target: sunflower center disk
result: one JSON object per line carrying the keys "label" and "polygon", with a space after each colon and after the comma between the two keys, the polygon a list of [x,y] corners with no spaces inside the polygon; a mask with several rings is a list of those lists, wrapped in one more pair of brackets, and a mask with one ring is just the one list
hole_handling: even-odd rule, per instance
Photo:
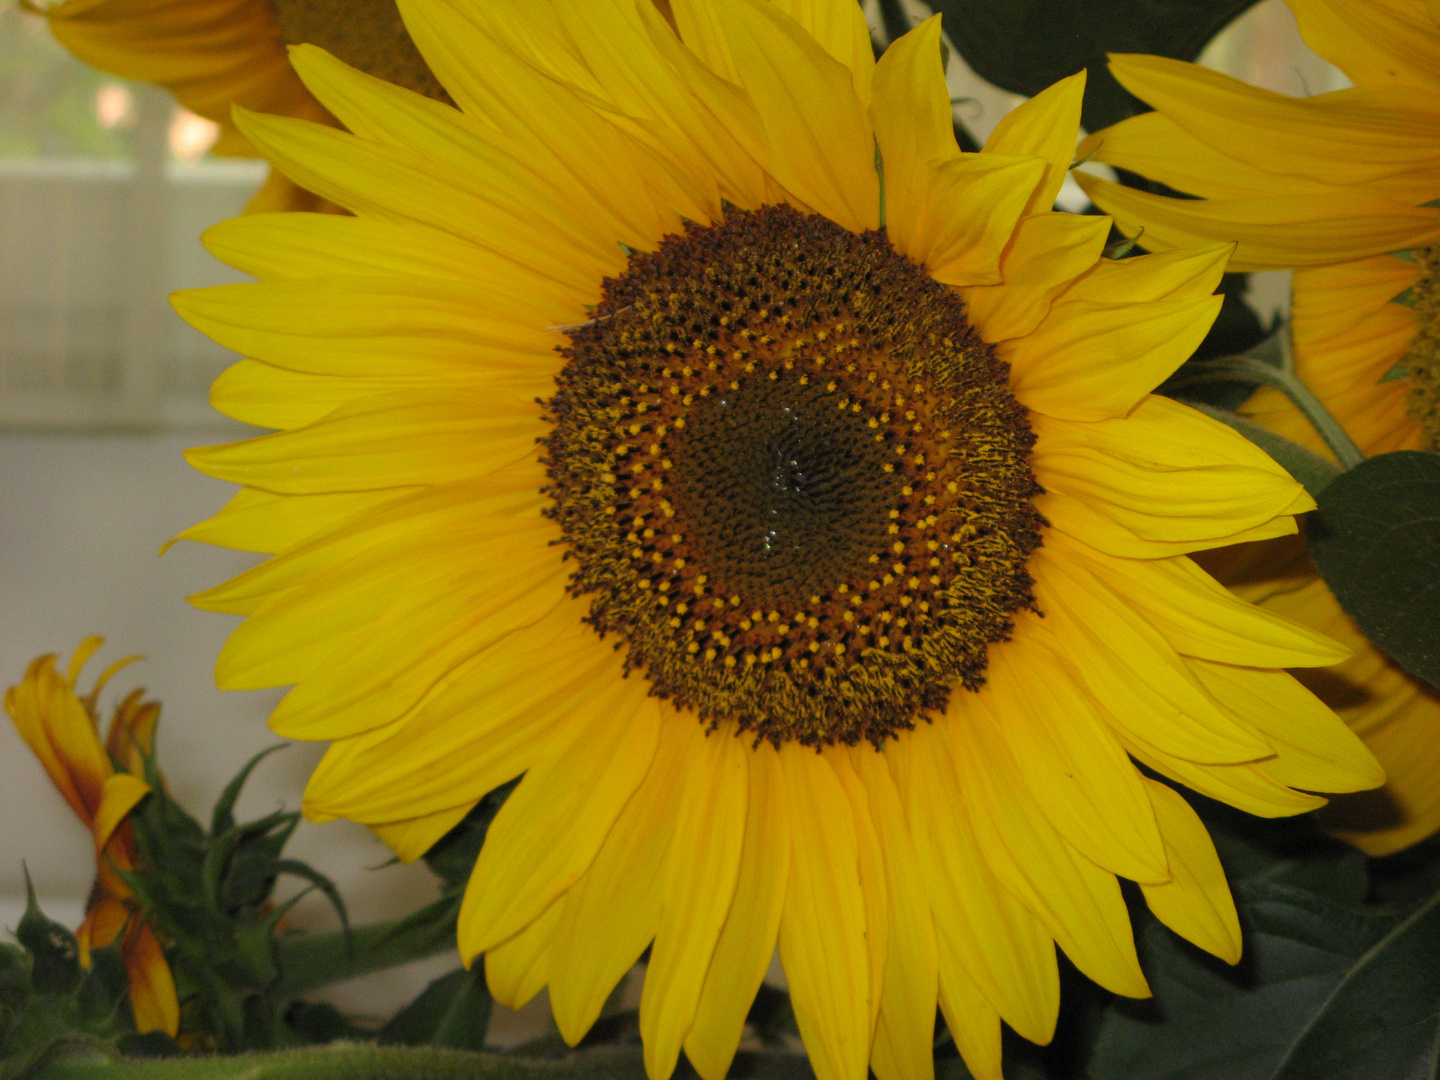
{"label": "sunflower center disk", "polygon": [[1421,275],[1412,288],[1418,328],[1416,335],[1400,365],[1406,373],[1409,386],[1409,412],[1421,427],[1430,449],[1440,449],[1440,246],[1417,250],[1415,254],[1421,266]]}
{"label": "sunflower center disk", "polygon": [[453,105],[449,96],[429,69],[406,31],[395,0],[270,0],[282,40],[288,45],[313,44],[323,48],[342,61],[368,74]]}
{"label": "sunflower center disk", "polygon": [[571,591],[592,597],[589,620],[598,632],[623,638],[629,667],[643,671],[656,692],[712,723],[728,718],[773,743],[876,743],[946,705],[952,686],[982,684],[988,645],[1009,636],[1015,611],[1034,606],[1026,563],[1044,523],[1031,502],[1039,490],[1027,461],[1034,437],[1008,386],[1008,368],[967,324],[960,300],[891,248],[882,233],[852,234],[823,218],[771,206],[755,212],[730,210],[722,223],[667,237],[653,254],[633,254],[625,274],[607,281],[595,320],[574,331],[547,415],[552,427],[545,440],[552,509],[575,563]]}

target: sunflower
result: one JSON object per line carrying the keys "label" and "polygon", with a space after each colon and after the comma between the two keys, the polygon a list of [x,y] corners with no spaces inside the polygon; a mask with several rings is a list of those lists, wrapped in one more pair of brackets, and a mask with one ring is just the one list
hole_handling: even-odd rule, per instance
{"label": "sunflower", "polygon": [[153,931],[145,921],[136,897],[121,875],[136,868],[136,849],[126,816],[151,790],[142,777],[160,707],[143,699],[143,690],[135,690],[117,705],[103,745],[98,735],[98,696],[111,677],[134,658],[117,661],[101,674],[88,694],[79,697],[75,685],[85,664],[104,641],[96,635],[82,641],[65,675],[57,671],[55,655],[40,656],[30,664],[21,683],[7,689],[4,708],[64,798],[93,834],[98,869],[84,921],[77,932],[82,964],[88,967],[91,949],[109,946],[117,937],[129,978],[129,998],[139,1032],[162,1031],[174,1037],[178,1029],[179,1009],[173,976]]}
{"label": "sunflower", "polygon": [[[314,42],[362,70],[443,100],[444,93],[407,36],[393,0],[67,0],[47,7],[21,1],[48,20],[55,38],[82,61],[120,77],[154,83],[171,91],[183,106],[221,126],[212,152],[224,156],[259,156],[231,120],[231,103],[266,112],[335,124],[335,120],[298,79],[286,55],[286,44]],[[251,211],[332,209],[273,169],[267,181],[251,202]]]}
{"label": "sunflower", "polygon": [[[1125,86],[1156,109],[1091,136],[1078,152],[1158,181],[1196,198],[1167,198],[1077,174],[1092,199],[1150,251],[1165,251],[1218,240],[1236,242],[1233,270],[1294,268],[1292,325],[1297,372],[1367,455],[1405,449],[1440,450],[1440,212],[1434,208],[1440,185],[1440,26],[1419,0],[1288,0],[1308,45],[1352,79],[1353,88],[1297,100],[1196,66],[1151,56],[1113,56],[1110,68]],[[1323,815],[1337,833],[1374,856],[1393,852],[1440,830],[1440,693],[1411,677],[1367,642],[1319,578],[1297,538],[1225,555],[1208,565],[1244,597],[1329,634],[1353,649],[1350,661],[1303,678],[1333,706],[1379,757],[1390,779],[1383,791],[1337,802]],[[1244,409],[1268,427],[1329,457],[1329,451],[1297,409],[1276,389],[1261,387]]]}
{"label": "sunflower", "polygon": [[1074,150],[1084,75],[1062,81],[1010,114],[978,154],[955,146],[936,18],[894,43],[877,64],[855,4],[677,0],[672,18],[623,0],[522,4],[405,0],[406,26],[456,108],[383,83],[307,46],[291,51],[297,72],[349,131],[240,111],[239,127],[281,170],[354,215],[251,215],[210,231],[210,249],[260,282],[178,293],[175,306],[198,328],[249,357],[220,377],[212,397],[222,412],[279,432],[190,454],[203,472],[246,485],[222,512],[184,535],[274,556],[195,601],[246,617],[217,663],[223,687],[295,684],[271,719],[284,736],[333,742],[305,791],[309,816],[367,822],[406,860],[419,856],[492,788],[524,774],[491,826],[459,915],[458,944],[501,1002],[517,1007],[546,985],[560,1031],[573,1044],[590,1028],[614,984],[650,948],[639,1018],[649,1075],[663,1080],[684,1052],[705,1080],[724,1077],[777,942],[802,1037],[823,1080],[930,1077],[936,1001],[975,1076],[999,1078],[1001,1019],[1035,1042],[1052,1037],[1059,992],[1055,943],[1090,977],[1120,994],[1146,996],[1118,877],[1136,881],[1160,920],[1230,962],[1241,950],[1234,908],[1205,828],[1168,779],[1262,815],[1292,815],[1383,779],[1363,744],[1281,668],[1333,663],[1343,651],[1323,636],[1238,601],[1194,565],[1188,551],[1291,533],[1310,500],[1273,462],[1223,425],[1149,391],[1191,353],[1214,318],[1227,245],[1115,262],[1102,259],[1109,221],[1051,212]]}

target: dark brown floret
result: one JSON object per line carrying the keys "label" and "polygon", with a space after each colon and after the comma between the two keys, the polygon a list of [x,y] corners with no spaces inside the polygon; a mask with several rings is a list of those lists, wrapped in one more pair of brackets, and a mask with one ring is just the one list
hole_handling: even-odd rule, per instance
{"label": "dark brown floret", "polygon": [[1039,490],[1027,461],[1035,437],[1008,387],[1008,368],[968,325],[961,300],[892,249],[883,233],[853,234],[823,218],[769,206],[754,213],[730,209],[722,223],[667,237],[654,253],[634,253],[626,273],[608,281],[594,320],[573,332],[547,415],[554,428],[545,440],[554,515],[576,562],[571,590],[592,597],[589,619],[601,634],[616,633],[658,694],[712,722],[732,718],[761,738],[815,745],[883,740],[945,705],[953,685],[982,685],[989,644],[1009,636],[1015,611],[1034,606],[1026,559],[1040,543],[1043,521],[1031,502]]}

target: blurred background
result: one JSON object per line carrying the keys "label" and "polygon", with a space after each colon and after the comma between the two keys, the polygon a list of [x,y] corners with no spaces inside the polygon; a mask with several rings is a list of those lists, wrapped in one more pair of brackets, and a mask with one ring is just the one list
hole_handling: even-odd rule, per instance
{"label": "blurred background", "polygon": [[[69,653],[90,632],[109,638],[92,673],[119,656],[142,652],[147,660],[121,673],[104,705],[138,682],[163,702],[159,752],[174,793],[194,814],[206,813],[226,781],[251,754],[276,742],[264,721],[281,692],[222,693],[213,685],[212,664],[235,619],[192,609],[183,598],[251,566],[256,557],[184,542],[159,557],[162,543],[224,505],[233,488],[193,472],[180,457],[184,448],[257,434],[212,413],[206,399],[208,384],[234,357],[182,323],[165,300],[171,290],[244,280],[206,254],[196,239],[206,226],[238,213],[265,174],[262,162],[208,156],[216,129],[157,89],[116,79],[81,65],[52,40],[44,19],[12,5],[0,8],[0,687],[18,681],[30,659],[43,652]],[[0,719],[0,929],[14,927],[24,906],[23,865],[27,865],[48,914],[78,926],[94,871],[92,843],[10,724]],[[436,880],[422,867],[385,866],[389,854],[364,827],[338,822],[300,827],[290,852],[336,880],[356,922],[394,916],[433,898]],[[1305,48],[1283,0],[1263,0],[1211,42],[1200,62],[1291,96],[1322,93],[1348,85],[1341,74]],[[325,996],[347,1012],[388,1015],[457,961],[445,956],[334,988]],[[324,747],[297,743],[260,766],[239,808],[247,817],[298,804],[305,779]],[[951,48],[949,75],[957,116],[980,142],[1021,99],[978,79]],[[549,1010],[542,996],[518,1017],[498,1008],[491,1039],[512,1042],[543,1027]],[[1248,297],[1264,319],[1289,301],[1286,274],[1253,275]],[[334,918],[319,900],[298,907],[295,922],[320,929]],[[1086,200],[1072,181],[1060,196],[1063,208],[1080,211]],[[905,1],[917,21],[929,14],[922,4]]]}

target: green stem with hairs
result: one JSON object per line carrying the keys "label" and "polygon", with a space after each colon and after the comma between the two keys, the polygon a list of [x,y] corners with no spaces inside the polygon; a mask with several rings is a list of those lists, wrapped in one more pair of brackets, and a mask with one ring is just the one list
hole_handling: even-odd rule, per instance
{"label": "green stem with hairs", "polygon": [[[572,1052],[557,1058],[412,1047],[379,1046],[341,1043],[317,1048],[229,1056],[156,1058],[115,1058],[95,1051],[54,1053],[20,1080],[646,1080],[643,1052],[640,1046],[605,1046]],[[741,1052],[736,1057],[733,1074],[752,1080],[814,1080],[814,1074],[802,1054]]]}
{"label": "green stem with hairs", "polygon": [[26,1080],[563,1080],[644,1080],[645,1074],[640,1048],[604,1048],[559,1059],[538,1059],[488,1053],[447,1050],[425,1047],[390,1047],[347,1044],[335,1044],[319,1048],[224,1056],[156,1058],[112,1058],[96,1054],[54,1056],[31,1072]]}

